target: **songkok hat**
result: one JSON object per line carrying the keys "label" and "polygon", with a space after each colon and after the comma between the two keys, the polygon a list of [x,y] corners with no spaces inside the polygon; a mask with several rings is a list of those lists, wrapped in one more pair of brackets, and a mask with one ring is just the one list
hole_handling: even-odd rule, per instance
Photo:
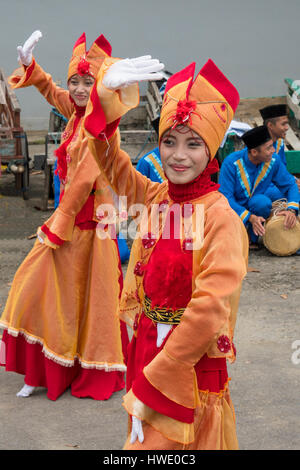
{"label": "songkok hat", "polygon": [[284,216],[278,216],[274,215],[269,218],[265,225],[265,233],[263,237],[263,241],[266,248],[272,253],[278,256],[288,256],[293,254],[297,252],[300,248],[300,222],[298,218],[295,227],[287,230],[284,226]]}
{"label": "songkok hat", "polygon": [[180,125],[186,125],[196,132],[206,143],[210,152],[211,159],[213,158],[221,144],[226,131],[229,126],[239,102],[239,95],[236,89],[210,58],[193,81],[196,63],[194,62],[168,79],[165,90],[159,126],[159,143],[162,136],[167,129],[174,128]]}
{"label": "songkok hat", "polygon": [[75,43],[73,50],[72,56],[70,60],[67,79],[76,74],[82,75],[88,74],[95,78],[96,78],[99,69],[103,62],[106,57],[110,57],[112,48],[110,44],[104,36],[100,35],[94,42],[88,51],[86,49],[86,36],[84,32]]}
{"label": "songkok hat", "polygon": [[254,128],[250,130],[243,134],[242,139],[247,147],[249,148],[247,149],[252,149],[257,147],[272,139],[266,126],[262,125]]}
{"label": "songkok hat", "polygon": [[263,108],[259,110],[263,120],[285,116],[287,116],[287,106],[284,104],[278,104],[276,105],[271,105]]}

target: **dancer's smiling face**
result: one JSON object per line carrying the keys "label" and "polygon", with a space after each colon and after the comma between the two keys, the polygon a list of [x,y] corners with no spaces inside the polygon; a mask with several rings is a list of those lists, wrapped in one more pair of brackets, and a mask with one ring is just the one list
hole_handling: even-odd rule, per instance
{"label": "dancer's smiling face", "polygon": [[184,184],[193,181],[198,175],[204,171],[210,159],[209,151],[205,142],[195,131],[186,126],[181,126],[167,130],[162,137],[160,143],[160,151],[161,159],[164,171],[168,179],[175,184]]}
{"label": "dancer's smiling face", "polygon": [[86,74],[82,76],[75,74],[68,81],[68,89],[71,97],[78,106],[83,106],[83,107],[87,105],[91,89],[94,83],[94,79],[91,75]]}

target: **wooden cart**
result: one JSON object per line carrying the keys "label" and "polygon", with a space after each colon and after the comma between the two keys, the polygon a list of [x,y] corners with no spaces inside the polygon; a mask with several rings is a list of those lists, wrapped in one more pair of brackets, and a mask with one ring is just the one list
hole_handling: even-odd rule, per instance
{"label": "wooden cart", "polygon": [[29,179],[29,157],[27,136],[20,124],[20,115],[21,111],[19,103],[14,92],[9,86],[2,70],[0,68],[0,164],[7,165],[7,170],[15,175],[15,181],[16,189],[21,191],[24,199],[28,199]]}

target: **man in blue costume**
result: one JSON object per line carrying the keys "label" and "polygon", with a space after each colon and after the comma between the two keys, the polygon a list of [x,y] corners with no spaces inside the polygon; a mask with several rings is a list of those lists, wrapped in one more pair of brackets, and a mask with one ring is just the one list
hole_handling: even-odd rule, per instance
{"label": "man in blue costume", "polygon": [[278,155],[274,152],[273,141],[266,126],[259,126],[245,133],[241,138],[247,147],[227,156],[223,162],[220,173],[219,181],[220,185],[220,192],[224,194],[233,210],[235,210],[242,220],[249,232],[251,247],[255,247],[259,237],[265,234],[264,223],[269,216],[271,211],[273,199],[265,194],[271,183],[275,185],[287,200],[287,209],[277,215],[285,215],[285,227],[289,229],[295,226],[299,207],[299,191],[294,177],[288,171]]}
{"label": "man in blue costume", "polygon": [[282,162],[285,166],[287,165],[286,158],[284,150],[284,139],[288,130],[289,126],[287,111],[287,106],[284,104],[278,104],[265,107],[259,110],[260,113],[263,120],[263,124],[267,127],[273,142],[273,144],[275,151],[280,157]]}
{"label": "man in blue costume", "polygon": [[[265,107],[259,110],[264,124],[268,129],[273,142],[273,144],[275,151],[279,156],[283,164],[287,166],[285,151],[285,144],[284,140],[289,127],[289,124],[287,106],[284,104],[277,104]],[[279,199],[283,197],[278,189],[272,185],[268,188],[267,193],[271,198]],[[300,189],[300,180],[295,177],[299,191]]]}

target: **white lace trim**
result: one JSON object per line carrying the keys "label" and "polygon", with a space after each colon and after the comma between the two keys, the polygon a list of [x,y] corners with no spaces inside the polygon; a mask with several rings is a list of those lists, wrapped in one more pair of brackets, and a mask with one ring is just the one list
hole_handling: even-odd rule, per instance
{"label": "white lace trim", "polygon": [[87,362],[83,360],[79,357],[75,356],[73,360],[63,358],[58,356],[47,348],[42,340],[31,335],[22,330],[18,330],[10,328],[6,325],[0,321],[0,327],[6,329],[8,334],[17,338],[19,334],[23,335],[26,341],[30,344],[39,344],[43,347],[42,351],[45,356],[49,359],[58,364],[66,367],[70,367],[74,366],[75,360],[76,358],[83,369],[84,368],[89,369],[104,370],[107,372],[117,371],[126,372],[127,368],[124,364],[108,364],[107,362],[101,363],[93,363]]}

